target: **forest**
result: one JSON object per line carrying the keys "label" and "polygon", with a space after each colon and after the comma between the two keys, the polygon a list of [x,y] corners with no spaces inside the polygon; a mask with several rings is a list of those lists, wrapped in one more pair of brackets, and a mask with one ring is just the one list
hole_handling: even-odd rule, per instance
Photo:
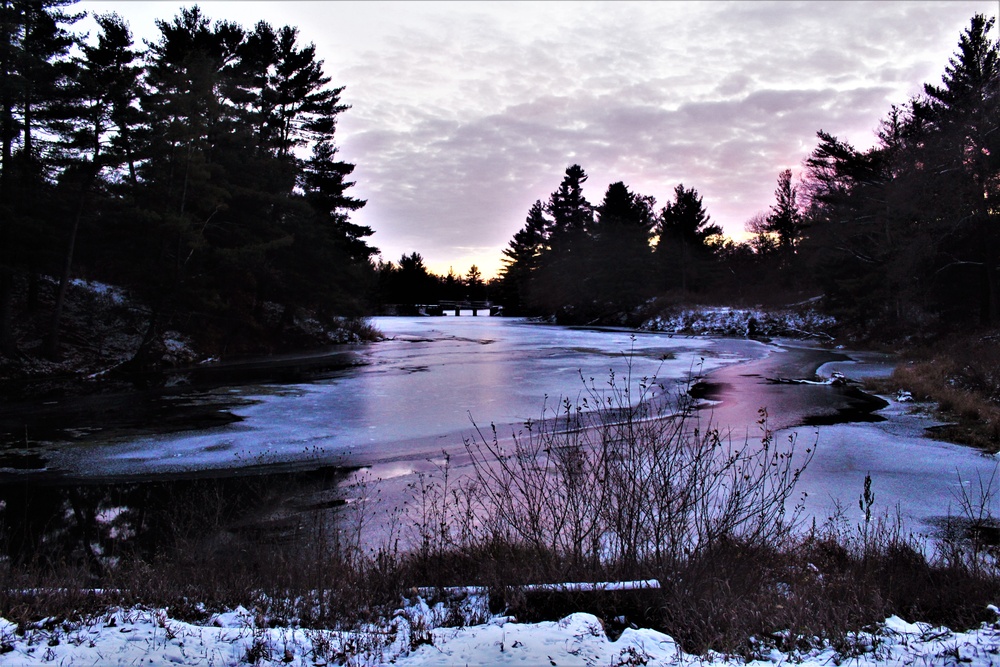
{"label": "forest", "polygon": [[716,302],[729,304],[784,303],[821,295],[817,304],[859,335],[886,339],[925,332],[938,333],[959,327],[995,325],[998,311],[998,211],[994,203],[1000,195],[1000,73],[997,44],[988,37],[994,21],[978,14],[964,31],[938,85],[924,84],[923,94],[890,108],[877,127],[878,144],[862,150],[822,129],[797,184],[790,169],[779,172],[772,206],[746,220],[747,241],[727,239],[709,216],[696,189],[678,184],[671,200],[658,209],[654,198],[632,191],[622,182],[611,183],[599,204],[593,206],[583,194],[586,172],[573,164],[547,202],[537,201],[504,252],[504,267],[497,291],[510,312],[554,317],[562,322],[641,321],[646,313],[676,302]]}
{"label": "forest", "polygon": [[[311,45],[300,44],[296,28],[259,23],[249,30],[228,21],[212,21],[196,7],[181,10],[171,21],[158,20],[159,39],[142,50],[136,46],[126,23],[115,13],[96,17],[100,30],[93,44],[70,32],[81,14],[71,12],[69,0],[11,0],[0,3],[0,137],[0,351],[7,356],[27,353],[59,357],[61,324],[68,285],[73,278],[99,280],[122,288],[145,305],[139,359],[150,351],[166,329],[195,332],[208,349],[225,344],[254,347],[272,329],[304,310],[322,316],[364,314],[368,309],[367,290],[375,287],[370,228],[351,223],[350,214],[366,203],[349,195],[353,166],[339,159],[335,138],[338,115],[347,110]],[[32,339],[26,321],[39,321],[41,346],[29,350],[17,337]]]}
{"label": "forest", "polygon": [[96,17],[100,32],[91,40],[72,31],[80,17],[71,0],[0,0],[0,360],[59,359],[65,350],[68,292],[76,279],[93,280],[121,288],[140,305],[129,325],[138,341],[133,361],[158,359],[166,332],[182,332],[209,354],[266,351],[317,342],[282,335],[304,317],[322,328],[397,306],[457,299],[491,299],[511,315],[535,316],[562,323],[640,324],[656,312],[681,304],[782,305],[809,300],[863,338],[900,336],[995,324],[999,310],[997,200],[1000,195],[1000,110],[998,45],[988,37],[994,20],[976,14],[962,34],[939,84],[924,84],[923,93],[889,109],[878,125],[878,144],[861,150],[823,129],[798,178],[788,168],[777,174],[774,203],[746,220],[747,241],[734,240],[713,222],[696,188],[680,183],[663,206],[619,181],[610,185],[597,205],[585,197],[586,170],[571,164],[547,201],[536,201],[508,245],[499,277],[486,281],[475,265],[464,275],[435,276],[417,251],[387,262],[370,242],[373,230],[350,219],[366,202],[351,195],[353,165],[341,160],[336,141],[337,118],[348,109],[311,44],[302,44],[295,27],[213,21],[194,6],[158,23],[159,39],[137,46],[125,21],[113,13]]}

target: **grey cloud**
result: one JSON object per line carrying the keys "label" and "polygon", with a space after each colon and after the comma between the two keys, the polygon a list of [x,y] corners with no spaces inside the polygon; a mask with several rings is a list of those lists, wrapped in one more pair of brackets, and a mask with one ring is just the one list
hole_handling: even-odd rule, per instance
{"label": "grey cloud", "polygon": [[[346,85],[344,101],[354,107],[341,118],[338,134],[342,158],[355,163],[356,195],[369,200],[354,219],[377,230],[373,240],[391,260],[413,249],[440,263],[492,249],[493,258],[523,223],[529,205],[553,192],[570,162],[580,162],[591,176],[585,194],[599,202],[608,183],[622,179],[634,190],[666,200],[678,182],[698,189],[714,219],[737,232],[746,218],[771,203],[778,170],[798,167],[815,144],[815,131],[822,129],[861,144],[873,141],[873,131],[892,103],[902,104],[926,82],[937,82],[973,12],[995,13],[992,0],[964,2],[507,3],[361,4],[342,2],[267,3],[205,2],[212,18],[233,18],[249,26],[259,18],[301,26],[303,39],[315,41],[335,85]],[[120,3],[114,9],[126,14],[145,3]],[[232,14],[239,7],[250,19]]]}
{"label": "grey cloud", "polygon": [[[356,121],[340,140],[358,165],[357,180],[371,179],[369,204],[363,213],[378,231],[375,243],[387,248],[417,249],[430,258],[495,246],[496,255],[523,221],[529,204],[555,190],[568,163],[579,162],[592,175],[585,194],[597,203],[608,181],[623,179],[634,190],[666,200],[678,181],[700,190],[713,217],[738,232],[746,218],[770,204],[778,170],[801,164],[820,129],[853,138],[867,139],[892,102],[905,103],[904,87],[916,87],[928,64],[906,48],[907,38],[940,39],[940,30],[927,26],[928,17],[970,15],[967,7],[943,9],[894,3],[743,3],[673,8],[665,4],[632,6],[605,18],[602,6],[581,5],[581,18],[544,29],[538,38],[501,27],[484,15],[464,26],[456,21],[433,33],[406,32],[407,44],[394,52],[372,52],[363,65],[353,67]],[[967,16],[946,37],[951,50]],[[947,58],[935,64],[942,71]]]}
{"label": "grey cloud", "polygon": [[731,74],[725,77],[718,85],[716,89],[716,93],[725,97],[733,96],[745,93],[754,80],[748,73],[739,72]]}

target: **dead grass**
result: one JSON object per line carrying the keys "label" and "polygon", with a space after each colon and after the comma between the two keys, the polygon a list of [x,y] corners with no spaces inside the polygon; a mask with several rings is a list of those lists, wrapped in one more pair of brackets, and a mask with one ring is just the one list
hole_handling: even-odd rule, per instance
{"label": "dead grass", "polygon": [[[514,615],[521,621],[555,620],[578,610],[597,614],[611,635],[632,624],[659,629],[675,637],[686,651],[700,653],[710,649],[751,658],[765,656],[770,649],[804,650],[826,642],[847,656],[868,650],[853,644],[852,633],[894,614],[963,629],[987,620],[986,605],[1000,600],[1000,583],[994,566],[972,567],[966,555],[975,552],[960,535],[948,557],[925,558],[924,547],[887,522],[876,528],[835,524],[767,539],[720,534],[689,554],[667,561],[644,556],[623,569],[621,562],[582,561],[556,548],[529,546],[518,540],[476,541],[429,550],[394,554],[384,551],[360,553],[330,534],[331,525],[305,524],[295,539],[278,545],[245,540],[182,540],[146,558],[137,553],[110,563],[96,580],[84,561],[66,556],[62,562],[7,564],[0,595],[3,616],[27,628],[45,619],[70,620],[101,616],[111,606],[169,607],[174,618],[205,623],[212,613],[244,606],[264,625],[296,625],[315,628],[349,628],[386,617],[418,586],[480,585],[490,589],[492,611]],[[660,590],[606,593],[525,593],[520,584],[559,581],[606,581],[626,574],[660,581]],[[452,622],[463,622],[457,609]],[[180,526],[176,534],[190,534]]]}
{"label": "dead grass", "polygon": [[935,436],[949,441],[976,447],[988,452],[1000,452],[1000,336],[995,334],[954,337],[931,348],[915,350],[908,353],[909,359],[899,364],[889,380],[871,384],[874,390],[884,393],[894,393],[901,390],[909,391],[915,400],[935,403],[940,417],[950,423],[935,430]]}

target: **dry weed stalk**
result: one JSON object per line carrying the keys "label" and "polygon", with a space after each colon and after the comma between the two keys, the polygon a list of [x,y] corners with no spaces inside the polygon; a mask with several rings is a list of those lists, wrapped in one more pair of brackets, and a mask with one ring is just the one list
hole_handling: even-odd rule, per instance
{"label": "dry weed stalk", "polygon": [[612,371],[606,387],[598,387],[591,379],[578,403],[563,400],[558,415],[528,423],[504,442],[494,426],[464,443],[474,468],[475,481],[434,496],[460,505],[462,512],[440,509],[436,545],[469,549],[478,545],[502,543],[548,558],[554,555],[563,571],[607,571],[621,577],[645,576],[672,568],[721,539],[736,538],[747,544],[779,541],[793,526],[795,516],[786,516],[786,506],[803,469],[813,455],[813,447],[797,455],[794,438],[779,448],[767,426],[766,410],[760,412],[761,439],[737,444],[713,426],[703,427],[687,394],[670,397],[655,377],[633,381],[631,360],[627,358],[626,377],[621,384]]}

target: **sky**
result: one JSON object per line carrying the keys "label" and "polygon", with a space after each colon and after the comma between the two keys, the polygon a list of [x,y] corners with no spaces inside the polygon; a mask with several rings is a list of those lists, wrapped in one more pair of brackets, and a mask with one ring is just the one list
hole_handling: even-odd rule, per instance
{"label": "sky", "polygon": [[[433,272],[464,275],[474,263],[488,278],[501,267],[502,250],[524,222],[531,205],[556,191],[568,166],[579,163],[590,177],[583,190],[590,203],[599,204],[609,184],[621,180],[635,193],[655,196],[658,209],[670,200],[678,183],[698,191],[710,216],[730,235],[739,236],[746,220],[773,204],[778,172],[788,168],[798,177],[821,129],[864,148],[874,145],[877,126],[893,104],[904,104],[927,83],[938,83],[973,13],[997,15],[998,0],[935,2],[594,2],[426,2],[210,0],[198,3],[209,18],[231,20],[250,28],[258,21],[299,27],[301,43],[314,43],[334,86],[345,86],[342,100],[352,108],[341,115],[336,136],[342,159],[355,165],[353,195],[368,201],[351,219],[376,230],[370,241],[387,261],[418,251]],[[117,12],[129,22],[137,40],[157,40],[156,19],[169,20],[191,2],[84,0],[77,7],[92,13]]]}

